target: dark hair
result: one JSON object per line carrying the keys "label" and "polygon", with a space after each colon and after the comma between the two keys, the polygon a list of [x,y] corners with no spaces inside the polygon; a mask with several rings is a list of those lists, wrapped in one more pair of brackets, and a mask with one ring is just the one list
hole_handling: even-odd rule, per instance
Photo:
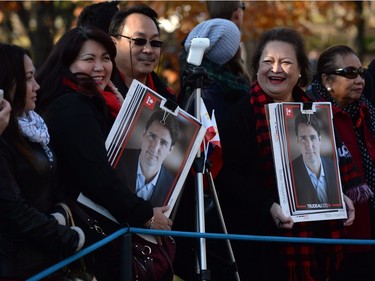
{"label": "dark hair", "polygon": [[35,169],[39,171],[38,163],[30,151],[30,147],[25,140],[20,131],[17,118],[24,112],[26,101],[26,76],[24,63],[25,55],[30,56],[29,52],[25,49],[16,45],[6,44],[0,43],[0,89],[4,89],[4,98],[8,100],[12,108],[10,115],[9,123],[5,131],[2,136],[10,141],[16,148]]}
{"label": "dark hair", "polygon": [[235,11],[239,8],[240,8],[241,1],[206,1],[206,8],[211,19],[212,18],[221,18],[231,20],[234,11]]}
{"label": "dark hair", "polygon": [[241,57],[241,48],[239,48],[237,52],[234,57],[233,57],[226,63],[222,66],[223,68],[228,70],[237,76],[237,82],[239,78],[240,79],[247,83],[250,87],[251,81],[251,79],[247,69]]}
{"label": "dark hair", "polygon": [[77,26],[81,27],[84,26],[90,26],[98,28],[102,30],[107,33],[109,32],[109,28],[111,21],[112,17],[119,11],[118,5],[120,1],[106,1],[92,4],[85,7],[80,14],[77,20]]}
{"label": "dark hair", "polygon": [[145,5],[139,4],[141,5],[136,5],[116,13],[112,19],[109,29],[109,34],[112,36],[117,37],[121,34],[126,23],[126,20],[128,16],[135,13],[140,14],[147,16],[152,19],[156,26],[159,33],[160,33],[160,29],[159,25],[158,16],[156,12],[151,8],[146,5]]}
{"label": "dark hair", "polygon": [[[180,130],[177,118],[174,115],[170,114],[165,119],[165,114],[167,114],[163,111],[159,110],[154,112],[149,119],[146,124],[145,130],[147,131],[147,129],[151,126],[154,121],[158,122],[162,125],[167,128],[170,133],[171,137],[171,146],[174,146],[178,138],[179,134],[179,130]],[[163,123],[159,121],[163,120],[164,118],[165,122]]]}
{"label": "dark hair", "polygon": [[259,62],[262,54],[267,43],[271,41],[279,41],[287,43],[293,46],[296,53],[297,60],[299,65],[301,69],[301,76],[298,83],[301,87],[308,85],[310,75],[309,66],[310,64],[306,52],[305,43],[303,38],[300,33],[295,30],[291,28],[285,27],[278,27],[266,31],[262,34],[260,38],[252,58],[251,67],[251,73],[253,81],[257,79],[256,74],[259,68]]}
{"label": "dark hair", "polygon": [[[15,45],[7,44],[0,44],[0,59],[1,63],[0,72],[0,88],[4,90],[4,96],[11,104],[12,108],[11,115],[18,116],[23,112],[25,106],[26,98],[26,77],[24,63],[24,56],[30,53],[21,47]],[[10,97],[10,93],[15,90],[14,96]]]}
{"label": "dark hair", "polygon": [[65,77],[80,87],[82,93],[90,95],[98,95],[98,91],[95,82],[91,78],[84,74],[73,74],[69,69],[71,65],[77,57],[83,46],[86,41],[91,40],[95,41],[101,44],[108,52],[114,68],[116,64],[115,65],[116,48],[110,36],[103,31],[85,26],[87,27],[77,27],[70,30],[65,33],[56,44],[46,60],[42,65],[36,76],[37,80],[40,85],[40,88],[38,92],[38,110],[43,111],[47,105],[59,96],[61,92],[62,79]]}
{"label": "dark hair", "polygon": [[367,72],[370,74],[373,79],[375,79],[375,59],[372,59],[367,68]]}
{"label": "dark hair", "polygon": [[318,135],[319,137],[321,133],[320,125],[319,122],[317,118],[314,114],[305,114],[299,113],[295,118],[295,133],[298,138],[298,129],[300,124],[310,125],[314,128]]}
{"label": "dark hair", "polygon": [[322,74],[330,72],[335,70],[339,67],[341,67],[337,65],[337,58],[340,57],[353,54],[356,55],[353,49],[352,50],[349,46],[343,45],[333,45],[322,52],[319,57],[317,64],[317,70],[315,76],[315,78],[321,81],[321,78]]}

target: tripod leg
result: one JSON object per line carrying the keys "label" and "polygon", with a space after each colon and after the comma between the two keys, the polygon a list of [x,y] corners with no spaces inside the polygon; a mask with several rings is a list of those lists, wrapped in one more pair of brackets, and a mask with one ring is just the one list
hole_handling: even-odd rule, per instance
{"label": "tripod leg", "polygon": [[[206,169],[206,175],[208,179],[210,189],[219,218],[222,229],[224,233],[224,234],[228,234],[223,215],[221,209],[216,190],[214,182],[212,175],[210,171]],[[235,270],[234,274],[237,281],[240,281],[240,277],[238,271],[237,265],[235,259],[230,241],[229,239],[226,240],[226,243],[231,262],[231,264]]]}
{"label": "tripod leg", "polygon": [[[196,199],[197,207],[197,232],[204,233],[205,231],[204,195],[203,184],[204,161],[201,156],[201,152],[199,149],[195,160],[196,182],[196,191],[197,201]],[[200,237],[199,241],[200,255],[200,271],[199,273],[202,281],[206,280],[210,280],[210,274],[207,268],[206,245],[206,239]],[[197,119],[200,120],[201,110],[201,97],[202,89],[203,77],[197,80],[197,87],[195,91],[195,103],[194,108]]]}
{"label": "tripod leg", "polygon": [[[197,172],[195,176],[196,182],[196,195],[197,213],[196,211],[197,232],[204,233],[205,229],[204,199],[203,180],[203,172]],[[206,280],[210,280],[210,274],[207,268],[206,245],[206,238],[199,238],[199,245],[200,253],[199,258],[200,262],[197,268],[199,271],[200,280],[204,281]],[[196,162],[203,162],[200,156],[196,159]]]}

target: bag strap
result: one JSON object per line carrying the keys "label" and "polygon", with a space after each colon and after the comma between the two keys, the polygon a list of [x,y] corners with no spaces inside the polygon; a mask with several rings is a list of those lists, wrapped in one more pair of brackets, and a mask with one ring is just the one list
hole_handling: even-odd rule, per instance
{"label": "bag strap", "polygon": [[[63,208],[67,215],[68,226],[76,226],[75,221],[74,221],[72,212],[70,208],[67,204],[63,202],[60,202],[55,205]],[[86,269],[87,269],[83,256],[80,259],[80,273],[79,271],[80,276],[85,276],[87,273]],[[76,280],[84,280],[77,278],[77,279],[73,277],[75,281]],[[90,280],[95,280],[91,277],[90,275]]]}
{"label": "bag strap", "polygon": [[55,205],[58,206],[62,207],[67,215],[67,225],[70,226],[76,226],[74,221],[72,213],[69,207],[66,203],[60,202]]}
{"label": "bag strap", "polygon": [[175,243],[172,237],[170,236],[166,236],[164,240],[163,238],[163,245],[159,247],[161,251],[164,255],[166,259],[168,262],[169,267],[171,271],[170,271],[172,275],[171,277],[171,281],[173,279],[174,273],[173,263],[172,262],[169,254],[165,248],[166,244],[166,240],[171,240],[167,242],[169,243]]}

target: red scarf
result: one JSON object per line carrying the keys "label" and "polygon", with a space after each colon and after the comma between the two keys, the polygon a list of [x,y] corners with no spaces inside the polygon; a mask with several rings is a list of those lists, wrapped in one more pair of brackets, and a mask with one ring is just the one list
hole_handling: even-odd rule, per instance
{"label": "red scarf", "polygon": [[[303,281],[326,280],[333,272],[337,271],[342,258],[342,245],[323,245],[301,244],[290,243],[292,244],[282,244],[280,247],[281,254],[285,256],[289,274],[289,281]],[[265,112],[265,105],[274,102],[270,97],[263,92],[256,80],[250,88],[250,102],[254,108],[254,112],[256,120],[257,143],[260,148],[259,155],[259,159],[261,159],[261,166],[264,173],[262,186],[269,189],[274,195],[275,202],[278,202],[275,174],[269,130]],[[285,236],[292,237],[305,237],[340,238],[344,236],[343,222],[338,220],[332,220],[330,221],[308,222],[299,222],[294,225],[292,230],[285,230]],[[293,99],[297,102],[312,102],[298,86],[293,89]]]}
{"label": "red scarf", "polygon": [[[154,84],[153,80],[150,73],[149,75],[148,73],[146,80],[146,86],[153,90],[153,91],[157,92],[157,90]],[[119,68],[117,68],[118,72],[120,75],[125,85],[126,85],[126,80],[125,76],[121,71]]]}
{"label": "red scarf", "polygon": [[[121,105],[117,99],[114,93],[111,92],[98,89],[98,92],[101,94],[105,101],[109,110],[109,111],[114,118],[116,118],[119,111],[120,111]],[[66,86],[78,92],[81,92],[79,86],[74,83],[70,80],[64,77],[62,83]]]}

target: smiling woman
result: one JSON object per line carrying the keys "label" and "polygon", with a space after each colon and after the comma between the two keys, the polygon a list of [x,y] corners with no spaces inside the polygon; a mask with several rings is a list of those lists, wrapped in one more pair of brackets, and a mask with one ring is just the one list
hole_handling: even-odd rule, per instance
{"label": "smiling woman", "polygon": [[296,53],[293,46],[289,43],[278,41],[271,41],[266,44],[259,62],[259,67],[257,76],[259,84],[267,95],[273,98],[275,102],[283,102],[292,101],[292,90],[297,83],[300,76],[300,67],[297,60]]}
{"label": "smiling woman", "polygon": [[[219,183],[221,204],[229,232],[236,233],[262,235],[278,235],[298,237],[344,237],[343,222],[337,220],[302,223],[294,223],[291,217],[285,216],[280,206],[276,188],[275,169],[274,165],[265,105],[279,101],[311,102],[302,89],[308,83],[309,63],[305,50],[304,40],[298,32],[290,28],[275,28],[265,32],[261,37],[252,59],[253,83],[247,96],[240,100],[233,108],[224,122],[220,135],[222,143],[224,165],[217,182]],[[341,246],[325,246],[317,251],[314,247],[307,245],[277,245],[253,244],[233,241],[233,249],[241,278],[245,280],[287,280],[291,281],[306,280],[325,280],[336,274],[336,266],[339,266]],[[344,196],[348,207],[348,218],[344,224],[349,225],[353,223],[354,215],[352,202],[349,198]],[[244,221],[243,214],[250,214],[251,219]],[[346,178],[342,181],[347,184]]]}
{"label": "smiling woman", "polygon": [[107,86],[109,82],[113,67],[110,55],[103,45],[93,40],[87,40],[83,45],[77,57],[74,62],[70,65],[69,70],[73,73],[83,73],[89,75],[94,80],[97,85],[99,89],[104,90]]}
{"label": "smiling woman", "polygon": [[[117,91],[110,81],[115,62],[116,48],[111,38],[105,33],[99,30],[86,27],[72,29],[65,33],[57,43],[38,73],[37,78],[41,85],[39,92],[40,96],[39,108],[50,128],[51,138],[51,144],[60,161],[57,170],[61,187],[74,204],[73,212],[79,208],[83,209],[93,218],[99,222],[105,234],[109,234],[122,226],[128,225],[148,227],[153,221],[153,229],[170,229],[171,221],[162,213],[170,209],[166,206],[153,208],[150,202],[146,201],[132,193],[125,182],[115,172],[108,161],[105,141],[120,108],[120,104],[115,94]],[[94,272],[98,280],[119,280],[119,251],[115,245],[108,245],[95,252],[87,262],[88,268]],[[110,220],[87,208],[76,201],[80,192],[109,211],[121,225],[116,225]],[[77,224],[82,226],[86,232],[88,240],[85,246],[102,239],[75,213],[77,220]]]}

